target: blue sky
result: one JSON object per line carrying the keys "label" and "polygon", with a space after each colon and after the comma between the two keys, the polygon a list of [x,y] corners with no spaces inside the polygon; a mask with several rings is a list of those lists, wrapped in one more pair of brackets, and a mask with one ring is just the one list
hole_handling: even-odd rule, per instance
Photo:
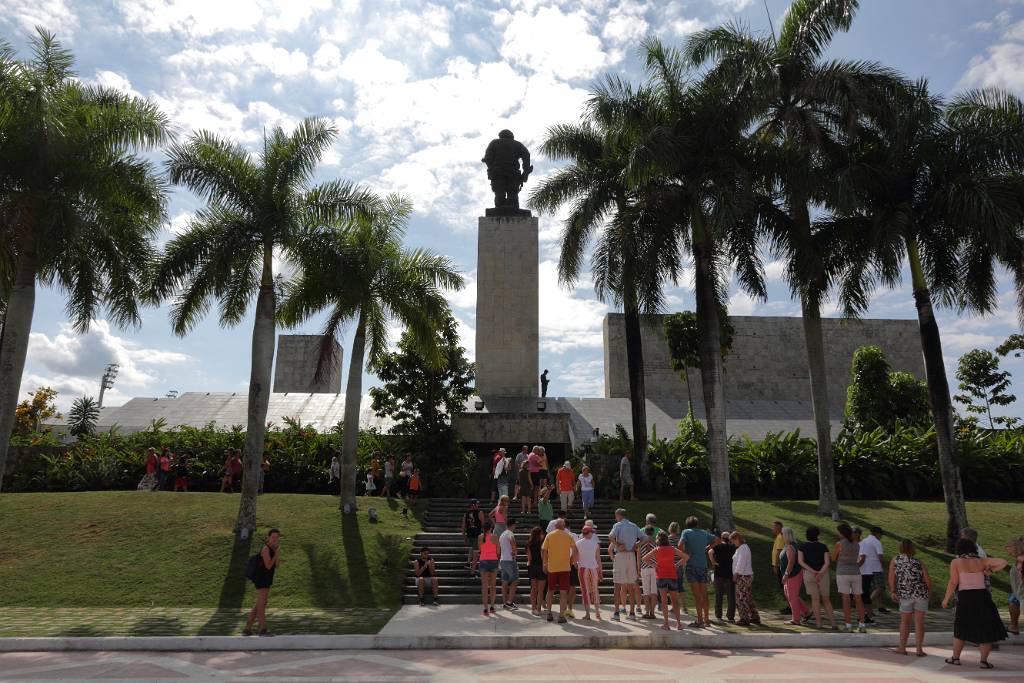
{"label": "blue sky", "polygon": [[[637,81],[642,75],[634,52],[638,40],[649,33],[677,43],[699,28],[739,17],[758,30],[768,30],[768,16],[761,0],[707,0],[686,2],[490,0],[447,2],[333,0],[6,0],[0,7],[0,34],[20,48],[35,24],[53,30],[76,55],[79,77],[149,96],[170,115],[180,136],[204,128],[255,146],[266,126],[290,126],[309,114],[331,117],[341,134],[319,170],[319,179],[342,177],[411,196],[416,208],[408,241],[449,254],[468,277],[469,288],[450,297],[471,356],[474,343],[476,220],[490,199],[480,158],[487,142],[504,126],[535,150],[547,126],[576,119],[593,79],[609,71]],[[113,406],[133,396],[160,396],[169,391],[245,391],[249,372],[250,321],[224,330],[210,317],[185,339],[171,334],[165,309],[148,310],[140,330],[118,330],[100,319],[85,337],[69,332],[60,292],[43,290],[38,298],[23,391],[46,383],[59,389],[64,407],[78,394],[94,394],[105,363],[119,361],[123,372],[106,402]],[[831,56],[879,60],[914,77],[927,76],[935,91],[948,93],[980,85],[1004,87],[1024,95],[1024,0],[863,0],[852,31],[835,39]],[[552,369],[552,395],[602,396],[601,318],[609,308],[595,299],[586,279],[574,292],[558,288],[555,280],[559,217],[541,218],[541,366]],[[971,347],[992,348],[1017,328],[1012,288],[1004,277],[999,312],[986,318],[960,318],[945,310],[940,319],[948,368]],[[770,294],[768,303],[755,302],[734,289],[728,305],[733,314],[795,315],[798,310],[780,279],[781,269],[768,255],[765,260]],[[914,318],[910,286],[876,295],[869,314],[874,317]],[[173,195],[165,239],[186,223],[197,202],[180,190]],[[692,283],[685,281],[671,291],[670,310],[693,308]],[[776,28],[788,2],[767,0]],[[537,158],[535,179],[552,171],[551,163]],[[1024,362],[1007,361],[1004,366],[1024,378]],[[316,320],[298,331],[317,332]],[[1022,414],[1019,403],[1008,412]]]}

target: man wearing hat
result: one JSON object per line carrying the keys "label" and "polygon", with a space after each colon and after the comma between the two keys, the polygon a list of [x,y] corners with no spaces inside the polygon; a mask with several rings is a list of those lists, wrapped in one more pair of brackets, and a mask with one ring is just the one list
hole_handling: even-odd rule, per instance
{"label": "man wearing hat", "polygon": [[566,460],[556,474],[556,480],[560,499],[562,515],[567,516],[574,502],[575,474],[572,468],[570,461]]}

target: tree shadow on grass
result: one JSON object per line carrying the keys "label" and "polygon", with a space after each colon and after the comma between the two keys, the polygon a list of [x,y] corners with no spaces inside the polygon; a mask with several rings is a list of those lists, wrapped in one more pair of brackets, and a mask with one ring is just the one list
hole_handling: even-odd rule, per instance
{"label": "tree shadow on grass", "polygon": [[198,631],[198,635],[216,635],[224,632],[225,624],[225,615],[222,611],[229,612],[233,615],[228,620],[236,626],[244,620],[245,616],[236,611],[243,606],[247,580],[244,575],[245,566],[251,553],[253,540],[251,536],[243,540],[238,536],[234,536],[230,557],[222,584],[220,594],[217,605],[218,609]]}
{"label": "tree shadow on grass", "polygon": [[347,572],[350,582],[354,582],[361,579],[360,604],[376,605],[370,574],[371,570],[366,552],[365,543],[361,533],[356,515],[339,512],[340,519],[344,560],[346,564]]}
{"label": "tree shadow on grass", "polygon": [[147,616],[137,621],[128,631],[129,635],[134,636],[172,636],[181,635],[186,631],[183,623],[178,617],[166,616]]}
{"label": "tree shadow on grass", "polygon": [[315,606],[323,609],[350,606],[354,604],[354,598],[351,588],[351,576],[348,581],[341,579],[339,560],[333,551],[322,552],[312,544],[305,544],[301,547],[307,556],[310,573],[310,592]]}
{"label": "tree shadow on grass", "polygon": [[59,637],[98,637],[111,635],[110,633],[91,625],[80,624],[72,626],[62,630],[56,634]]}

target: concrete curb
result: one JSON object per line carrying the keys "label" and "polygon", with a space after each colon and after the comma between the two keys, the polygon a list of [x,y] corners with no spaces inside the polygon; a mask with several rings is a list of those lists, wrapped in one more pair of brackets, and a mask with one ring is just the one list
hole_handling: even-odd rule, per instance
{"label": "concrete curb", "polygon": [[[858,634],[828,633],[753,633],[747,634],[674,632],[639,635],[594,635],[522,636],[486,635],[476,636],[288,635],[269,638],[230,636],[106,637],[26,637],[0,638],[0,652],[59,651],[236,651],[318,650],[537,649],[737,649],[892,647],[898,645],[898,634],[893,632]],[[952,632],[926,633],[926,646],[948,647],[952,640]],[[1003,645],[1024,645],[1024,639],[1012,638]]]}

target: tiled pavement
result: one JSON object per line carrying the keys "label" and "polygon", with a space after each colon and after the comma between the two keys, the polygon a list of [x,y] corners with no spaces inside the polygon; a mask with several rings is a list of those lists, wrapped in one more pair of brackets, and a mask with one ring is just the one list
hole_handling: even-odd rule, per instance
{"label": "tiled pavement", "polygon": [[[6,607],[0,610],[0,637],[99,636],[224,635],[239,634],[247,614],[247,609],[223,610],[196,608],[130,608],[116,609],[84,608],[34,608]],[[355,608],[323,610],[299,609],[280,609],[271,607],[267,615],[271,627],[277,634],[376,634],[395,613],[389,610]],[[934,632],[952,630],[952,610],[933,609],[928,614],[927,628]],[[775,611],[763,611],[764,629],[779,632],[806,632],[813,629],[789,626]],[[877,624],[871,627],[872,631],[898,631],[898,615],[891,613],[887,615],[877,615]],[[741,627],[717,624],[723,630],[741,632]],[[402,609],[414,613],[421,608],[417,606],[406,606]]]}
{"label": "tiled pavement", "polygon": [[[181,635],[234,635],[240,632],[248,613],[247,609],[225,610],[194,608],[132,608],[116,609],[82,608],[31,608],[5,607],[0,610],[0,637],[25,636],[45,637],[56,636],[158,636]],[[333,634],[376,633],[393,614],[392,610],[354,608],[323,610],[271,608],[268,612],[274,632],[285,634]]]}
{"label": "tiled pavement", "polygon": [[944,664],[948,649],[928,648],[926,657],[902,656],[885,649],[862,648],[853,650],[799,649],[775,650],[624,650],[548,651],[540,650],[285,652],[171,653],[0,653],[0,681],[7,683],[30,681],[118,680],[124,683],[275,681],[293,683],[340,681],[471,683],[477,681],[602,681],[662,683],[700,681],[731,683],[746,681],[910,681],[973,680],[1024,681],[1024,648],[1006,647],[989,657],[996,669],[979,671],[977,651],[965,652],[962,667]]}

